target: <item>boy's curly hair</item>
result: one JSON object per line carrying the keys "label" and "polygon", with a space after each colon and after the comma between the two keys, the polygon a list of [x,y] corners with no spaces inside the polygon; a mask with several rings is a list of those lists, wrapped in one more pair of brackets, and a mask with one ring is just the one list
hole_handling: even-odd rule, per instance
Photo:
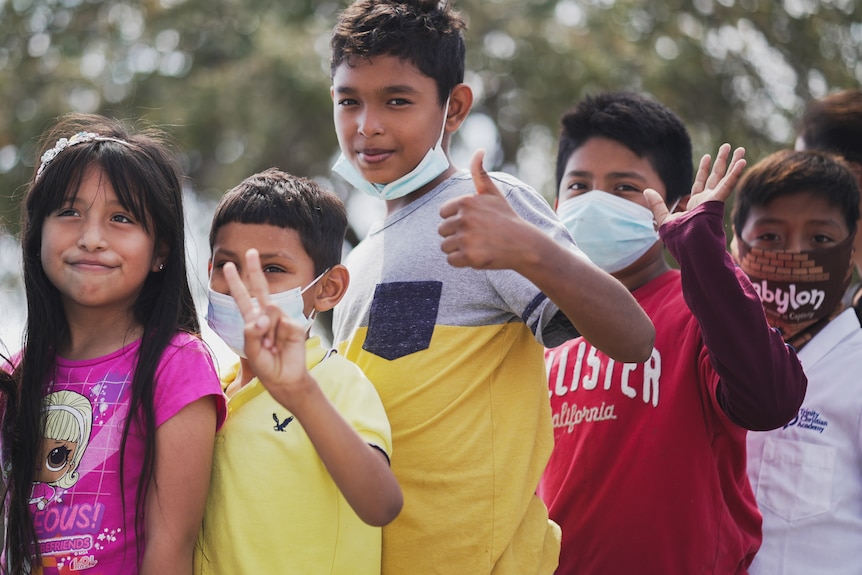
{"label": "boy's curly hair", "polygon": [[463,82],[466,50],[463,32],[465,25],[458,12],[451,9],[449,2],[433,0],[357,0],[343,11],[334,29],[331,41],[331,76],[341,64],[351,66],[353,58],[372,58],[383,55],[396,57],[417,67],[421,73],[435,80],[441,105],[445,102],[453,87]]}

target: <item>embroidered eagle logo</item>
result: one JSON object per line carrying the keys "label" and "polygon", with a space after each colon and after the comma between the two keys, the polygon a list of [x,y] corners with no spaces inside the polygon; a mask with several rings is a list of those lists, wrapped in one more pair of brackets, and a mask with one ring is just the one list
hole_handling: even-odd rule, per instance
{"label": "embroidered eagle logo", "polygon": [[274,431],[284,432],[286,427],[294,418],[293,415],[289,417],[282,422],[281,423],[277,415],[273,412],[272,417],[275,422]]}

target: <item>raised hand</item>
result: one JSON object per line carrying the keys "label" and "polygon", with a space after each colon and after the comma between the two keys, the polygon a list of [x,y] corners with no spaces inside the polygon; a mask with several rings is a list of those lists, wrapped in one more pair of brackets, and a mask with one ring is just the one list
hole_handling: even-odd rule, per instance
{"label": "raised hand", "polygon": [[704,202],[714,200],[725,202],[735,187],[746,164],[744,157],[745,152],[744,148],[736,148],[728,161],[731,150],[730,144],[725,143],[719,148],[714,165],[710,171],[711,158],[709,154],[704,155],[700,161],[694,183],[685,210],[681,210],[671,214],[659,193],[652,189],[646,189],[643,193],[658,225],[681,216],[685,212]]}
{"label": "raised hand", "polygon": [[446,202],[439,211],[443,221],[437,229],[443,238],[441,248],[447,255],[447,260],[453,267],[472,267],[478,269],[514,269],[520,252],[524,249],[517,242],[517,230],[526,224],[511,207],[482,165],[485,154],[484,150],[478,150],[471,160],[471,173],[477,194],[462,196]]}
{"label": "raised hand", "polygon": [[[245,268],[248,272],[249,289],[244,284],[232,262],[224,265],[224,275],[229,287],[231,296],[235,299],[245,321],[245,352],[252,370],[273,397],[290,409],[296,395],[310,385],[316,385],[306,371],[305,354],[306,328],[294,321],[275,305],[271,303],[269,287],[261,267],[258,251],[251,248],[246,254]],[[258,303],[252,301],[249,287]]]}

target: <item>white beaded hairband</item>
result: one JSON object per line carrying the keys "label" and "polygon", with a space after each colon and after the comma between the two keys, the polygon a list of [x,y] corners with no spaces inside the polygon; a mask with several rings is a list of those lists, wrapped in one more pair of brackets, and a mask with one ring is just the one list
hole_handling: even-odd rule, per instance
{"label": "white beaded hairband", "polygon": [[92,132],[81,131],[68,138],[60,138],[53,147],[45,152],[40,159],[41,163],[36,173],[35,180],[38,181],[45,169],[56,156],[65,149],[78,144],[96,141],[110,141],[126,145],[129,145],[126,141],[112,137],[102,136]]}

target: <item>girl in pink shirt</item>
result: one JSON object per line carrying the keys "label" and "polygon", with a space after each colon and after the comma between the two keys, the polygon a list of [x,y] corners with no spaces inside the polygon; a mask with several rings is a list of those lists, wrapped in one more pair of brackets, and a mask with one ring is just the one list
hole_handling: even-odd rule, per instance
{"label": "girl in pink shirt", "polygon": [[23,350],[13,359],[12,384],[2,403],[2,455],[8,517],[2,562],[3,572],[56,574],[80,571],[96,574],[191,573],[193,549],[206,501],[215,431],[225,417],[224,400],[210,356],[199,337],[199,326],[187,279],[181,185],[173,160],[157,133],[132,134],[117,122],[100,116],[77,114],[64,117],[43,137],[41,161],[26,195],[22,239],[28,317]]}

